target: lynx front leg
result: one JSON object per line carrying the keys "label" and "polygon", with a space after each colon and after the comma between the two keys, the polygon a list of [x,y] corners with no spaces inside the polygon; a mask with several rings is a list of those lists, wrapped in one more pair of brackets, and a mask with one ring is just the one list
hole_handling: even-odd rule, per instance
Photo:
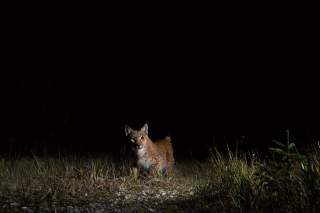
{"label": "lynx front leg", "polygon": [[148,176],[148,173],[143,167],[139,166],[138,165],[137,169],[139,173],[138,172],[139,177],[140,177],[144,178]]}
{"label": "lynx front leg", "polygon": [[160,165],[158,164],[153,164],[155,165],[151,165],[149,169],[148,177],[153,177],[159,174],[158,171],[159,173]]}

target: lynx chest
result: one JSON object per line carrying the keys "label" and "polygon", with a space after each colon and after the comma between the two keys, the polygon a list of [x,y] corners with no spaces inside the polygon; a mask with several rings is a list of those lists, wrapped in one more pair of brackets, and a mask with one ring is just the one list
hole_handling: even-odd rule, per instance
{"label": "lynx chest", "polygon": [[149,169],[151,165],[155,163],[153,158],[148,154],[146,148],[144,147],[142,148],[138,150],[137,149],[138,165],[139,166],[145,169],[146,170],[148,170]]}

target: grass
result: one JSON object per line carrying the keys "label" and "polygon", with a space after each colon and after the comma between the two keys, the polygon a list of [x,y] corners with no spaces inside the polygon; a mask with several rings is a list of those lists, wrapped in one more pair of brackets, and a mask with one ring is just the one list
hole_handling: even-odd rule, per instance
{"label": "grass", "polygon": [[135,169],[130,166],[130,162],[114,160],[110,158],[69,157],[51,158],[40,158],[36,156],[28,158],[10,158],[0,157],[0,206],[1,212],[133,212],[287,212],[320,212],[320,143],[307,154],[300,158],[283,147],[284,153],[278,152],[272,157],[260,159],[254,154],[235,154],[230,151],[225,156],[216,150],[212,153],[211,158],[204,162],[199,162],[195,160],[181,162],[178,160],[175,170],[170,176],[147,179],[139,178]]}

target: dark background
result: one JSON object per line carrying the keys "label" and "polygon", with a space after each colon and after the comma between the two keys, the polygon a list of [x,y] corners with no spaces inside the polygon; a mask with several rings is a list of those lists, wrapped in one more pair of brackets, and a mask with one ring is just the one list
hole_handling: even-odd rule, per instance
{"label": "dark background", "polygon": [[[306,121],[298,119],[309,114],[291,107],[285,105],[273,104],[279,100],[286,100],[288,96],[275,93],[267,93],[260,89],[251,87],[260,83],[254,82],[247,88],[237,81],[237,76],[219,76],[214,72],[225,72],[220,68],[201,72],[198,63],[188,66],[183,65],[179,70],[175,70],[168,64],[156,65],[162,61],[149,62],[144,64],[131,61],[101,62],[76,60],[70,61],[54,61],[32,64],[31,70],[20,72],[13,70],[6,77],[2,86],[1,109],[1,152],[7,154],[71,154],[76,153],[85,155],[106,154],[121,155],[121,150],[128,146],[128,142],[124,134],[124,125],[127,124],[133,128],[137,129],[147,122],[149,126],[150,137],[154,139],[170,135],[173,139],[173,145],[177,156],[203,158],[207,156],[210,148],[217,147],[221,150],[233,149],[237,146],[241,151],[258,150],[263,152],[272,145],[271,140],[276,139],[284,142],[286,128],[291,128],[295,142],[301,147],[306,147],[319,139],[319,127],[312,123],[298,123]],[[273,95],[271,100],[267,94]]]}
{"label": "dark background", "polygon": [[[296,22],[292,25],[275,25],[248,24],[231,19],[228,25],[218,21],[209,26],[191,22],[172,23],[168,26],[151,22],[140,24],[125,20],[120,24],[109,22],[103,25],[83,20],[44,27],[48,23],[43,23],[32,31],[33,38],[27,42],[30,46],[24,54],[27,64],[13,62],[1,72],[0,139],[2,153],[49,153],[113,154],[117,156],[128,142],[124,134],[124,124],[136,129],[148,122],[150,137],[154,139],[169,134],[172,138],[176,155],[206,157],[210,147],[216,146],[223,151],[228,146],[233,149],[237,146],[244,151],[255,149],[263,152],[272,144],[271,139],[284,140],[285,128],[290,128],[298,146],[306,147],[319,139],[319,131],[318,78],[306,72],[314,70],[315,55],[311,54],[305,47],[314,45],[307,39],[302,41],[300,35],[289,32],[297,30]],[[299,24],[301,28],[305,27],[304,33],[309,32],[304,24]]]}

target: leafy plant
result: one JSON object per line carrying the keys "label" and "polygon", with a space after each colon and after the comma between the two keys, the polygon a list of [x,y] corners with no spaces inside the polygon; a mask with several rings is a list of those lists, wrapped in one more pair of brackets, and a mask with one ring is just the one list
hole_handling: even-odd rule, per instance
{"label": "leafy plant", "polygon": [[297,148],[295,143],[291,141],[290,132],[290,131],[288,128],[286,131],[286,143],[282,143],[276,140],[272,140],[273,142],[279,146],[280,147],[272,147],[268,149],[271,151],[273,158],[277,161],[279,161],[289,163],[289,166],[293,164],[290,164],[290,163],[299,162],[302,169],[304,169],[306,164],[306,158],[304,155],[300,154]]}

